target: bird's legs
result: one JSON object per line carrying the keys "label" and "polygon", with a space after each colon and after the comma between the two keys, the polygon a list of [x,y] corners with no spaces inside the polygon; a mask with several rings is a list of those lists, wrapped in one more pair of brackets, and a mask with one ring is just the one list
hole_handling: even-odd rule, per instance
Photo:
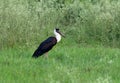
{"label": "bird's legs", "polygon": [[48,58],[48,52],[45,53],[45,58]]}

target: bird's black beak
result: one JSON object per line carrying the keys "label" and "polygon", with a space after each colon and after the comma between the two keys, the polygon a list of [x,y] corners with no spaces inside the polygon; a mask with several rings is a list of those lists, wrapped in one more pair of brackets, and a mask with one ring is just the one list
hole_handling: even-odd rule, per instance
{"label": "bird's black beak", "polygon": [[64,33],[63,35],[60,31],[59,33],[60,35],[65,38]]}

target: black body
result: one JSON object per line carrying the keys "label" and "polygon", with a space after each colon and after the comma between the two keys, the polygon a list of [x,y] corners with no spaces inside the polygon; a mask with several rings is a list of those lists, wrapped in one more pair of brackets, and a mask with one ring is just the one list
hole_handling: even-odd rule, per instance
{"label": "black body", "polygon": [[49,38],[42,42],[39,46],[34,53],[32,57],[35,57],[36,58],[42,55],[52,49],[55,44],[56,46],[57,41],[55,37],[49,37]]}

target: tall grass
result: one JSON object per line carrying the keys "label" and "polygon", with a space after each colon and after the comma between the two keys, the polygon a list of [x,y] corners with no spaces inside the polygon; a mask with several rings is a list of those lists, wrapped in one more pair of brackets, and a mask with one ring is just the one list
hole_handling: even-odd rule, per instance
{"label": "tall grass", "polygon": [[120,47],[120,19],[120,1],[118,0],[99,0],[101,1],[94,0],[66,0],[56,0],[52,1],[40,0],[1,0],[0,3],[0,48],[7,47],[12,47],[16,45],[23,46],[30,46],[37,43],[37,44],[42,40],[49,35],[52,35],[52,31],[55,27],[59,27],[66,36],[69,41],[73,41],[77,44],[94,44],[94,43],[103,45],[116,47]]}
{"label": "tall grass", "polygon": [[[85,83],[118,83],[120,82],[119,78],[120,76],[119,72],[120,68],[119,64],[120,62],[119,58],[120,58],[120,44],[120,0],[63,0],[0,0],[0,72],[0,83],[32,83],[34,82],[39,83],[41,82],[46,83],[50,82],[51,83],[80,83],[78,82]],[[47,60],[43,57],[36,59],[31,58],[33,52],[41,41],[45,39],[49,36],[53,35],[53,31],[54,27],[59,27],[66,36],[67,37],[57,44],[49,54],[50,55]],[[105,48],[105,46],[116,47],[118,48]],[[94,44],[94,47],[90,46]]]}

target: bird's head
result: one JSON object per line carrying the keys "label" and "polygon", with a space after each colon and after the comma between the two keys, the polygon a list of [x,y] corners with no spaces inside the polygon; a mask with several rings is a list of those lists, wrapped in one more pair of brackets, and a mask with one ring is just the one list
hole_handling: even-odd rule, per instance
{"label": "bird's head", "polygon": [[55,28],[54,30],[54,34],[57,33],[62,36],[65,37],[60,31],[59,28]]}

